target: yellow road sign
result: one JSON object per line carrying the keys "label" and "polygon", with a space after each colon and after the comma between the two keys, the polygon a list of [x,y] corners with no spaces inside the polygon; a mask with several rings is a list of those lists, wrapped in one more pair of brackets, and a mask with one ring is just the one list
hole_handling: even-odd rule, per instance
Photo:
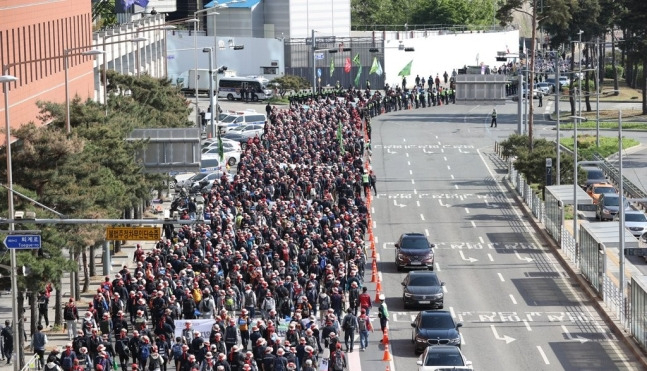
{"label": "yellow road sign", "polygon": [[106,240],[111,240],[115,241],[124,240],[157,241],[161,238],[161,229],[157,227],[106,227]]}

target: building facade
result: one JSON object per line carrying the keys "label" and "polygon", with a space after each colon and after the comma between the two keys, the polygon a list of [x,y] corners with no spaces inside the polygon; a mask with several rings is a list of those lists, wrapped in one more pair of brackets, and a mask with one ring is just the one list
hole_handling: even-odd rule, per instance
{"label": "building facade", "polygon": [[[10,118],[12,129],[29,122],[40,124],[38,119],[39,111],[36,101],[50,101],[63,103],[65,98],[64,51],[70,50],[67,58],[69,77],[69,89],[71,100],[77,95],[83,100],[94,97],[93,57],[78,55],[83,46],[92,45],[92,18],[90,1],[61,0],[54,2],[47,2],[32,0],[5,0],[0,3],[0,63],[3,68],[2,74],[8,74],[17,77],[19,81],[7,85],[9,89]],[[5,128],[4,104],[0,108],[0,127]]]}

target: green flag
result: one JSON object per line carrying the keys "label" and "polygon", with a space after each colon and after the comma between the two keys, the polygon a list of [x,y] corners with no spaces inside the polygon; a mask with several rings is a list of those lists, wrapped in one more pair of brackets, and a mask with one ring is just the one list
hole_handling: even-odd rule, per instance
{"label": "green flag", "polygon": [[335,56],[331,57],[330,68],[330,77],[332,77],[334,72],[335,66],[334,61],[334,57]]}
{"label": "green flag", "polygon": [[377,73],[379,64],[378,63],[377,57],[374,57],[374,59],[370,69],[369,74]]}
{"label": "green flag", "polygon": [[361,66],[361,63],[359,53],[357,53],[355,57],[354,57],[352,61],[353,61],[353,63],[359,66],[360,64]]}
{"label": "green flag", "polygon": [[339,145],[341,150],[341,154],[344,155],[345,153],[345,151],[343,143],[343,126],[341,121],[339,121],[338,124],[337,134],[337,138],[339,142]]}
{"label": "green flag", "polygon": [[362,71],[362,67],[363,66],[359,65],[356,77],[355,76],[354,83],[356,87],[359,87],[360,85],[360,78]]}
{"label": "green flag", "polygon": [[409,76],[411,73],[411,69],[413,60],[411,60],[398,74],[398,76]]}
{"label": "green flag", "polygon": [[221,162],[224,161],[224,152],[223,143],[221,138],[219,134],[218,137],[218,149],[219,159]]}

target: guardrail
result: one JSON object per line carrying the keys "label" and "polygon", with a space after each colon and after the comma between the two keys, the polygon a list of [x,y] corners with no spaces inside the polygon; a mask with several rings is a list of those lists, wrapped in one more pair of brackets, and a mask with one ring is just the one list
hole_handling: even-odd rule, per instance
{"label": "guardrail", "polygon": [[[594,159],[602,163],[598,165],[602,170],[616,185],[620,184],[620,177],[619,170],[613,165],[608,161],[598,154],[594,154]],[[647,193],[623,176],[622,179],[623,185],[623,189],[626,197],[630,199],[647,199]],[[647,209],[647,202],[637,202],[643,209]]]}

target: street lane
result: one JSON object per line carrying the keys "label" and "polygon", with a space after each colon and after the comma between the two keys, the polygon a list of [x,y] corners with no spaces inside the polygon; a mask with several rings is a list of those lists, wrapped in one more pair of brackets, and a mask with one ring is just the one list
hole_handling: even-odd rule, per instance
{"label": "street lane", "polygon": [[[501,183],[501,165],[492,154],[493,141],[504,139],[516,128],[515,115],[516,105],[499,106],[499,128],[489,128],[489,106],[446,106],[394,113],[373,119],[373,168],[378,176],[378,195],[373,202],[375,229],[384,289],[391,314],[391,338],[395,370],[415,368],[410,322],[416,310],[404,311],[401,302],[401,282],[406,273],[397,273],[393,264],[395,250],[393,244],[401,233],[411,231],[428,233],[430,241],[437,244],[436,257],[438,274],[446,284],[445,310],[450,310],[457,320],[463,322],[464,352],[477,369],[535,370],[540,369],[630,369],[635,365],[624,362],[626,352],[604,326],[601,319],[581,297],[553,255],[539,241]],[[362,367],[374,369],[379,351],[362,354]]]}

